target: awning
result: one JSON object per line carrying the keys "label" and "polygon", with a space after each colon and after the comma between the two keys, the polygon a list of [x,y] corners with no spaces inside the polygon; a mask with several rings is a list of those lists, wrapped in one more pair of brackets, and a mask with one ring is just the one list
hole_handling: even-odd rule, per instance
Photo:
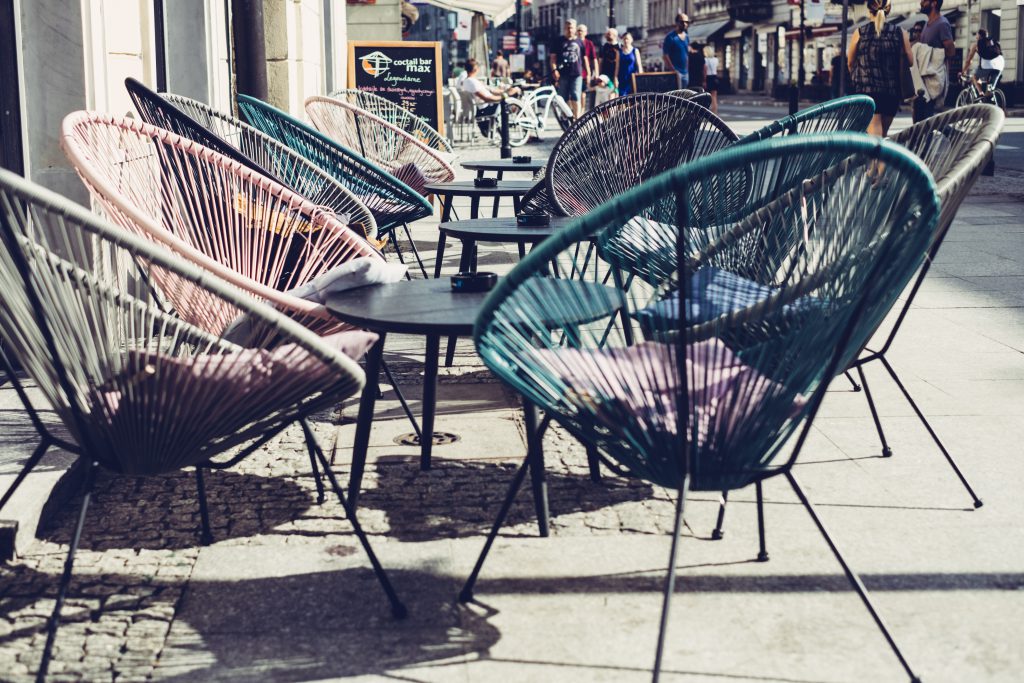
{"label": "awning", "polygon": [[[810,31],[809,39],[815,39],[833,35],[838,33],[840,29],[839,25],[833,24],[823,26],[813,27]],[[800,32],[799,28],[793,28],[786,31],[785,36],[787,40],[798,40]]]}
{"label": "awning", "polygon": [[[847,43],[848,45],[854,33],[869,22],[868,17],[862,17],[862,18],[850,26],[847,30]],[[836,29],[835,33],[829,35],[823,38],[824,43],[828,45],[841,45],[842,32]]]}
{"label": "awning", "polygon": [[496,27],[515,14],[515,0],[417,0],[425,3],[453,11],[464,10],[481,14],[491,20]]}
{"label": "awning", "polygon": [[736,21],[732,29],[725,33],[723,37],[726,39],[735,39],[741,37],[744,31],[753,25],[747,22]]}
{"label": "awning", "polygon": [[688,35],[691,43],[700,43],[708,40],[713,36],[721,31],[729,24],[730,20],[727,19],[722,21],[702,23],[695,26],[691,26],[688,30]]}

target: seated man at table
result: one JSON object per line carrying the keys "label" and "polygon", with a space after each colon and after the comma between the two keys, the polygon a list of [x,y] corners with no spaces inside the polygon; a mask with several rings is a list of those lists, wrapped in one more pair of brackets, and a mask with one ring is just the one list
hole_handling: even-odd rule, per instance
{"label": "seated man at table", "polygon": [[490,127],[494,121],[498,107],[505,94],[516,95],[521,92],[518,87],[504,88],[491,88],[479,80],[479,65],[475,59],[469,59],[466,63],[466,77],[462,83],[462,90],[473,95],[478,106],[476,116],[481,132],[485,137],[490,135]]}

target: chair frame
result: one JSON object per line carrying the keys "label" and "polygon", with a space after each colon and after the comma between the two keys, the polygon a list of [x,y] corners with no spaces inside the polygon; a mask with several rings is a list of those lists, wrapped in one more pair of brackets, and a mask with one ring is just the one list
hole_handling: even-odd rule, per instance
{"label": "chair frame", "polygon": [[[150,241],[103,221],[85,209],[8,171],[0,169],[0,239],[18,270],[53,365],[60,390],[66,396],[76,396],[63,355],[57,348],[36,283],[18,240],[15,227],[8,225],[4,206],[8,195],[60,217],[62,222],[73,224],[147,262],[211,293],[273,328],[349,381],[313,399],[308,398],[294,408],[306,434],[310,452],[324,469],[383,590],[396,618],[403,618],[408,612],[395,592],[369,541],[306,420],[310,416],[333,402],[340,393],[350,395],[362,387],[366,378],[355,361],[329,346],[311,331],[269,306],[253,299],[207,271],[197,268]],[[54,607],[47,624],[47,636],[36,681],[45,679],[91,496],[101,462],[99,445],[93,442],[88,428],[89,418],[75,400],[68,400],[68,417],[82,441],[76,447],[54,437],[44,428],[39,430],[43,441],[26,463],[15,484],[20,484],[50,446],[66,447],[85,463],[86,470],[81,492],[83,497],[61,576]],[[213,461],[214,452],[209,453],[206,460],[196,464],[199,503],[205,534],[209,533],[208,516],[201,470],[205,467],[221,469],[234,465],[276,436],[292,423],[281,420],[258,437],[246,437],[250,443],[227,441],[220,445],[221,451],[241,444],[241,450],[224,461]],[[0,507],[8,501],[15,487],[4,494]],[[31,417],[37,417],[29,402],[25,401]],[[19,398],[26,399],[18,383]],[[5,371],[12,369],[4,357]]]}
{"label": "chair frame", "polygon": [[446,153],[453,154],[453,149],[448,139],[424,119],[398,104],[390,100],[370,92],[356,89],[340,89],[329,94],[330,98],[338,100],[347,99],[354,105],[379,117],[398,127],[417,138],[423,136],[425,144]]}

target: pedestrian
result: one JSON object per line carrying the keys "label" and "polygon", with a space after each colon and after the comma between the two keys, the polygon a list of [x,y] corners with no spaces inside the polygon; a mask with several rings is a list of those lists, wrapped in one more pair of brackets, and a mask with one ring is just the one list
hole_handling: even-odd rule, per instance
{"label": "pedestrian", "polygon": [[703,48],[695,45],[693,51],[689,54],[688,67],[689,80],[688,87],[691,89],[705,89],[706,76],[705,71],[705,60]]}
{"label": "pedestrian", "polygon": [[919,42],[913,46],[914,62],[925,85],[925,94],[916,98],[914,104],[913,121],[917,122],[932,116],[945,98],[948,85],[948,75],[947,60],[955,55],[955,46],[952,29],[949,22],[941,13],[943,0],[921,0],[920,5],[921,12],[927,15],[927,21],[921,32]]}
{"label": "pedestrian", "polygon": [[586,91],[587,95],[586,100],[586,109],[591,109],[594,105],[594,98],[595,94],[591,80],[596,78],[598,73],[597,68],[597,50],[595,44],[587,36],[588,30],[588,26],[584,24],[579,24],[577,28],[577,36],[583,45],[582,76],[583,87]]}
{"label": "pedestrian", "polygon": [[718,111],[718,94],[719,82],[718,71],[719,61],[712,46],[707,46],[704,51],[705,55],[705,84],[706,89],[711,95],[711,112],[717,115]]}
{"label": "pedestrian", "polygon": [[517,87],[503,88],[491,88],[479,80],[479,66],[476,60],[471,58],[466,63],[465,68],[466,76],[461,85],[462,90],[473,95],[475,103],[477,104],[476,117],[481,133],[486,137],[490,135],[499,104],[506,94],[515,96],[521,92]]}
{"label": "pedestrian", "polygon": [[675,22],[675,30],[668,33],[663,43],[663,61],[667,70],[674,70],[679,76],[680,88],[686,88],[689,84],[689,55],[691,51],[687,30],[690,22],[688,17],[685,13],[681,12],[676,15]]}
{"label": "pedestrian", "polygon": [[613,28],[609,28],[605,34],[605,41],[600,50],[599,57],[599,69],[600,75],[607,77],[609,82],[612,84],[614,93],[618,94],[618,78],[620,54],[621,47],[619,40],[617,29]]}
{"label": "pedestrian", "polygon": [[890,0],[866,0],[870,21],[853,33],[848,50],[848,61],[854,92],[870,96],[875,104],[875,112],[867,129],[868,133],[882,137],[886,135],[900,105],[901,97],[901,56],[906,56],[909,65],[913,60],[909,37],[902,29],[886,22],[886,16],[891,10]]}
{"label": "pedestrian", "polygon": [[577,23],[575,19],[571,18],[565,21],[564,31],[563,35],[553,43],[550,58],[552,73],[558,93],[568,103],[575,119],[580,117],[580,103],[582,88],[582,63],[584,52],[584,47],[577,35]]}
{"label": "pedestrian", "polygon": [[643,73],[643,65],[638,52],[633,45],[633,36],[627,32],[622,35],[622,46],[620,52],[618,78],[618,95],[625,96],[633,93],[633,73]]}
{"label": "pedestrian", "polygon": [[498,51],[496,56],[491,65],[491,77],[496,78],[510,78],[510,67],[509,63],[505,58],[502,51]]}

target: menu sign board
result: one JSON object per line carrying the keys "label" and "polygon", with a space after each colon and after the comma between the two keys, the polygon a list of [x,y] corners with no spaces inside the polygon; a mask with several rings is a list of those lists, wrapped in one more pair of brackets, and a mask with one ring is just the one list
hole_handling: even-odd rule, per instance
{"label": "menu sign board", "polygon": [[441,47],[439,42],[395,41],[349,41],[348,72],[348,87],[375,94],[398,104],[425,120],[443,135],[441,72]]}
{"label": "menu sign board", "polygon": [[665,93],[680,89],[680,79],[678,73],[674,71],[667,71],[663,72],[655,72],[633,73],[633,90],[637,93],[647,92],[652,93]]}

